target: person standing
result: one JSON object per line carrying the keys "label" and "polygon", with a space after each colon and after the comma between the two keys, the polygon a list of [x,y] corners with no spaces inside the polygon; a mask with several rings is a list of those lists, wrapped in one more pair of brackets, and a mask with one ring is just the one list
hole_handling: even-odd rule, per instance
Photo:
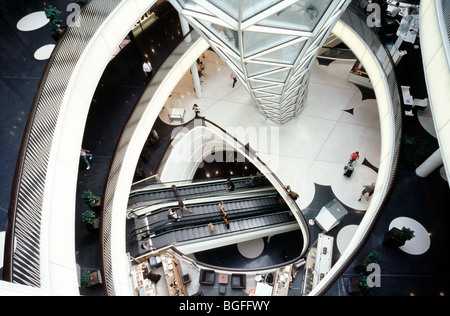
{"label": "person standing", "polygon": [[179,197],[179,195],[176,185],[173,185],[172,184],[171,189],[175,197]]}
{"label": "person standing", "polygon": [[83,156],[84,161],[86,164],[86,170],[89,170],[90,168],[90,164],[88,160],[88,159],[91,160],[93,156],[94,155],[89,152],[91,151],[81,148],[80,155],[82,158]]}
{"label": "person standing", "polygon": [[199,106],[196,104],[194,104],[192,109],[195,113],[195,117],[197,118],[199,116],[200,110]]}
{"label": "person standing", "polygon": [[397,2],[394,8],[391,10],[390,15],[391,18],[396,18],[396,19],[400,16],[399,14],[401,11],[400,4],[401,3]]}
{"label": "person standing", "polygon": [[215,234],[216,233],[215,228],[215,227],[211,222],[208,224],[208,228],[209,227],[212,234]]}
{"label": "person standing", "polygon": [[147,77],[148,81],[150,79],[152,75],[152,71],[153,69],[151,64],[148,58],[144,61],[142,68],[143,67],[144,72]]}
{"label": "person standing", "polygon": [[171,219],[175,219],[177,220],[182,218],[182,217],[177,215],[176,211],[172,209],[169,209],[168,214],[168,218]]}

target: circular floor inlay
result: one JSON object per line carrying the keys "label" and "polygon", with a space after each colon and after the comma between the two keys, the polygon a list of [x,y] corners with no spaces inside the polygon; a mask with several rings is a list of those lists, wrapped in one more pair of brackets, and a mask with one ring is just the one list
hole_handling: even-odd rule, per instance
{"label": "circular floor inlay", "polygon": [[391,222],[389,226],[389,230],[393,227],[400,229],[404,227],[411,229],[414,233],[414,237],[410,240],[406,241],[405,245],[398,248],[409,254],[416,255],[420,255],[424,253],[429,249],[431,242],[428,232],[420,223],[413,219],[406,217],[400,217],[395,219]]}
{"label": "circular floor inlay", "polygon": [[55,46],[54,44],[50,44],[42,47],[37,50],[34,55],[35,59],[40,60],[45,60],[49,59],[52,53]]}
{"label": "circular floor inlay", "polygon": [[354,235],[357,229],[358,229],[358,225],[350,225],[343,227],[338,233],[336,242],[338,250],[341,254],[344,252]]}
{"label": "circular floor inlay", "polygon": [[264,248],[264,240],[261,238],[253,240],[237,244],[237,247],[241,255],[247,258],[255,258],[259,256],[263,252]]}
{"label": "circular floor inlay", "polygon": [[38,29],[44,26],[49,23],[49,19],[46,16],[44,11],[38,11],[40,12],[35,12],[28,15],[22,18],[17,24],[17,28],[21,31],[33,31]]}

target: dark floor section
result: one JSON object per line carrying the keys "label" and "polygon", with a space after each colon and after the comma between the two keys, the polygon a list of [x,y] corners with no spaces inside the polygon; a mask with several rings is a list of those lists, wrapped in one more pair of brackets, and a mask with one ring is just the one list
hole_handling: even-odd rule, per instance
{"label": "dark floor section", "polygon": [[300,255],[303,245],[302,241],[303,239],[300,230],[283,234],[275,235],[269,239],[266,237],[263,238],[264,242],[264,251],[256,258],[247,258],[240,253],[236,244],[203,252],[195,253],[196,260],[202,263],[227,268],[248,269],[248,270],[268,267],[282,263],[296,258]]}
{"label": "dark floor section", "polygon": [[[175,10],[170,7],[165,7],[158,11],[161,15],[157,21],[147,28],[124,48],[119,53],[108,65],[99,83],[93,99],[85,129],[83,148],[90,150],[94,157],[90,160],[91,168],[87,171],[84,162],[80,159],[80,169],[77,193],[77,204],[76,239],[77,261],[81,269],[101,269],[101,258],[99,234],[97,231],[88,231],[82,221],[82,213],[88,208],[81,197],[82,193],[87,190],[91,190],[95,195],[102,195],[114,153],[122,131],[140,96],[149,82],[142,70],[142,64],[143,56],[149,48],[149,42],[159,48],[158,58],[151,59],[154,74],[166,57],[182,39],[178,34],[180,23],[173,23],[178,16]],[[144,161],[151,162],[145,166],[146,176],[155,171],[161,156],[170,140],[171,126],[163,125],[159,119],[154,125],[160,136],[160,141],[144,150],[137,168]],[[103,295],[103,289],[99,286],[91,288],[81,288],[81,295]],[[166,24],[172,26],[167,28]]]}

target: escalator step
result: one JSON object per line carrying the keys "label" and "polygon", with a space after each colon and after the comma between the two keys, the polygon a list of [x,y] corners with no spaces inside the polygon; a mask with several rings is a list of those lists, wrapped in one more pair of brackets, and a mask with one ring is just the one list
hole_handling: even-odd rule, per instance
{"label": "escalator step", "polygon": [[261,217],[256,218],[254,219],[256,223],[257,228],[258,227],[266,225],[265,224]]}
{"label": "escalator step", "polygon": [[225,233],[225,229],[223,228],[226,227],[222,224],[219,224],[215,225],[215,228],[216,234],[221,234]]}
{"label": "escalator step", "polygon": [[211,232],[208,226],[206,225],[204,226],[202,226],[203,236],[203,237],[208,236],[212,235],[211,234]]}
{"label": "escalator step", "polygon": [[193,231],[192,227],[191,229],[188,229],[186,230],[187,238],[186,240],[191,240],[195,238],[195,236],[193,232]]}
{"label": "escalator step", "polygon": [[182,240],[183,241],[189,239],[189,237],[186,229],[182,229],[184,230],[181,230]]}

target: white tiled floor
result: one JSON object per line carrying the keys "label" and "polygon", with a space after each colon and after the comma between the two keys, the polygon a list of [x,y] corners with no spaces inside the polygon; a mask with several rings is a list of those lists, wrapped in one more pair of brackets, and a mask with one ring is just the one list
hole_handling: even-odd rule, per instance
{"label": "white tiled floor", "polygon": [[[195,95],[192,77],[188,72],[174,91],[165,108],[182,106],[186,109],[185,122],[193,118],[192,105],[197,102],[201,109],[201,115],[225,128],[259,128],[263,127],[276,128],[279,136],[277,145],[267,152],[261,149],[260,155],[284,183],[290,184],[294,191],[300,193],[299,206],[305,209],[314,198],[314,183],[331,186],[334,192],[341,202],[353,208],[361,210],[367,209],[369,202],[357,201],[364,185],[376,181],[377,174],[371,169],[361,164],[365,158],[376,167],[379,163],[380,141],[380,128],[376,100],[362,100],[362,94],[355,86],[347,82],[350,70],[354,62],[336,61],[327,66],[321,66],[316,62],[311,74],[307,102],[300,116],[282,125],[277,124],[260,114],[256,105],[240,82],[232,89],[232,82],[229,77],[232,70],[212,52],[208,50],[205,54],[206,75],[202,79],[203,98],[199,99]],[[351,177],[343,177],[343,169],[353,151],[360,151],[360,158]],[[161,112],[160,118],[168,123],[167,108]],[[251,147],[258,150],[258,144],[250,142]],[[343,110],[354,108],[354,115]]]}

